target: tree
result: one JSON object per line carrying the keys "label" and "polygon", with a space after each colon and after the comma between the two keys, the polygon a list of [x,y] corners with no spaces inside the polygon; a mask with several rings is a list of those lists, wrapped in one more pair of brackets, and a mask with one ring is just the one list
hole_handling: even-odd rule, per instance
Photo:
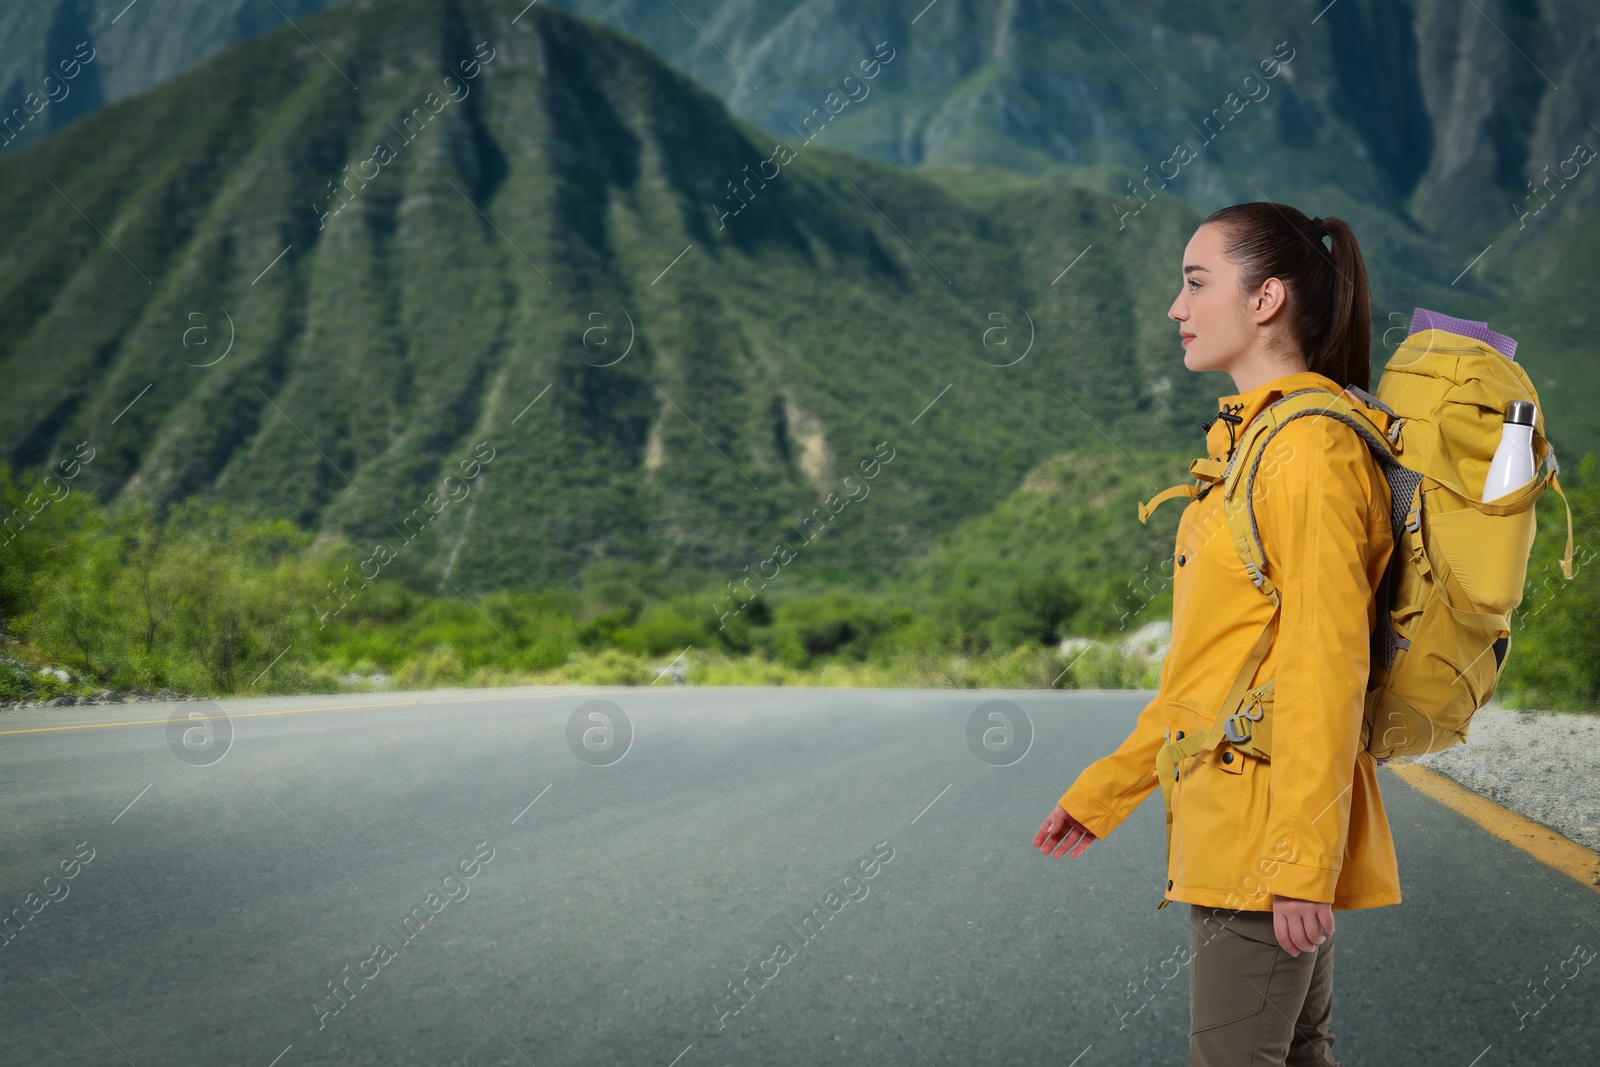
{"label": "tree", "polygon": [[1020,580],[1014,588],[1013,599],[1033,637],[1043,644],[1056,645],[1062,638],[1065,626],[1078,612],[1082,605],[1082,597],[1067,579],[1051,563],[1037,576]]}

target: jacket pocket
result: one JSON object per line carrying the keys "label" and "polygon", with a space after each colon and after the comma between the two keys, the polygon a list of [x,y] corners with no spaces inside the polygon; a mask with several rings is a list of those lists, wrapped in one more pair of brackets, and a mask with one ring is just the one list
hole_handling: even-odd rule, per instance
{"label": "jacket pocket", "polygon": [[[1179,766],[1179,776],[1173,798],[1173,878],[1188,887],[1228,891],[1235,867],[1241,834],[1247,833],[1244,822],[1249,784],[1242,773],[1245,757],[1224,740],[1211,750],[1186,759]],[[1196,711],[1197,730],[1205,730],[1211,722]]]}
{"label": "jacket pocket", "polygon": [[1242,773],[1246,756],[1223,739],[1213,749],[1200,755],[1199,759],[1211,767],[1228,774],[1238,775]]}

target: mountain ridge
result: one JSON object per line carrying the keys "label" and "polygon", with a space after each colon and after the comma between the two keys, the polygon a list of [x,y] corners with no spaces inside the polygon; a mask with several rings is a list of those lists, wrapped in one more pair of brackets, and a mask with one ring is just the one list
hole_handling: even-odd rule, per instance
{"label": "mountain ridge", "polygon": [[[41,464],[89,437],[101,451],[81,484],[101,497],[174,501],[196,494],[367,541],[388,536],[452,465],[484,440],[501,455],[467,506],[443,513],[427,546],[467,589],[568,580],[589,563],[620,556],[717,571],[730,559],[758,559],[858,458],[922,433],[924,474],[873,491],[874,526],[833,524],[826,537],[853,566],[884,567],[1024,473],[1034,456],[1095,435],[1087,424],[1059,425],[1056,393],[1041,386],[1042,353],[1003,380],[982,346],[991,308],[1021,324],[1017,295],[1041,324],[1070,311],[1107,343],[1088,360],[1056,366],[1057,381],[1148,418],[1142,378],[1096,372],[1132,339],[1131,311],[1020,275],[1024,236],[918,177],[810,144],[719,230],[712,204],[771,141],[634,42],[558,11],[531,10],[452,103],[441,80],[489,37],[486,5],[413,0],[403,21],[344,6],[311,20],[318,50],[287,30],[255,40],[146,96],[107,107],[51,139],[0,161],[0,176],[17,195],[0,209],[0,368],[19,386],[0,397],[0,440],[13,464]],[[1032,191],[1028,222],[1086,223],[1085,193],[1065,188]],[[1080,264],[1073,276],[1112,291],[1143,259]],[[438,113],[403,144],[400,117],[421,106]],[[635,347],[619,362],[600,342],[622,344],[630,321]],[[374,166],[375,144],[385,139],[393,161]],[[341,215],[322,215],[342,183]],[[1182,230],[1176,209],[1152,224]],[[1022,425],[989,427],[1001,409]]]}
{"label": "mountain ridge", "polygon": [[[634,559],[718,575],[764,559],[881,442],[901,451],[887,478],[805,552],[806,574],[885,572],[963,519],[986,512],[1048,455],[1110,441],[1129,450],[1193,450],[1196,425],[1231,388],[1224,375],[1185,375],[1166,313],[1180,249],[1200,217],[1177,197],[1155,197],[1119,229],[1097,190],[954,165],[904,169],[837,151],[835,123],[771,171],[776,141],[627,34],[540,4],[515,24],[474,0],[413,0],[383,8],[352,2],[250,41],[148,94],[95,111],[49,139],[0,159],[0,178],[13,193],[0,214],[0,369],[15,386],[0,396],[0,453],[22,468],[46,463],[90,437],[103,449],[82,484],[105,499],[181,500],[191,494],[277,515],[368,545],[390,536],[481,442],[498,456],[461,508],[440,508],[414,552],[463,590],[551,585],[605,559]],[[1499,282],[1417,282],[1415,264],[1440,258],[1426,234],[1399,229],[1391,240],[1405,255],[1374,257],[1374,382],[1390,340],[1383,327],[1415,303],[1463,314],[1500,298]],[[1567,369],[1520,335],[1542,391],[1553,375],[1581,396]],[[738,179],[750,198],[737,215],[717,216]],[[1555,410],[1548,425],[1583,430],[1579,412]],[[1573,238],[1549,215],[1550,247]],[[322,215],[343,185],[339,216]]]}

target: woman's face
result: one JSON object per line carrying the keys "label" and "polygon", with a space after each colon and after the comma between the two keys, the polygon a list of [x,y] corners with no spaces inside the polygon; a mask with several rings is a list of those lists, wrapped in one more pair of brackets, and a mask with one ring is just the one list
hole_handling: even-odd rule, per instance
{"label": "woman's face", "polygon": [[[1223,233],[1215,224],[1201,225],[1186,245],[1182,265],[1183,280],[1178,297],[1169,308],[1168,317],[1177,322],[1185,351],[1184,364],[1190,371],[1230,371],[1241,363],[1247,351],[1257,342],[1260,330],[1254,306],[1239,289],[1237,269],[1223,255]],[[1263,289],[1278,283],[1269,279]]]}

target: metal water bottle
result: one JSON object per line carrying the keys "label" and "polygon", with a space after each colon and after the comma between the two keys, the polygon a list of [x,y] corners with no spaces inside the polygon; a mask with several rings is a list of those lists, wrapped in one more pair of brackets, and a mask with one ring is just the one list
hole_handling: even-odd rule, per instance
{"label": "metal water bottle", "polygon": [[1509,403],[1505,414],[1501,440],[1491,462],[1482,497],[1483,502],[1487,503],[1508,495],[1528,484],[1535,476],[1535,462],[1531,443],[1535,420],[1535,405],[1531,402],[1514,400]]}

